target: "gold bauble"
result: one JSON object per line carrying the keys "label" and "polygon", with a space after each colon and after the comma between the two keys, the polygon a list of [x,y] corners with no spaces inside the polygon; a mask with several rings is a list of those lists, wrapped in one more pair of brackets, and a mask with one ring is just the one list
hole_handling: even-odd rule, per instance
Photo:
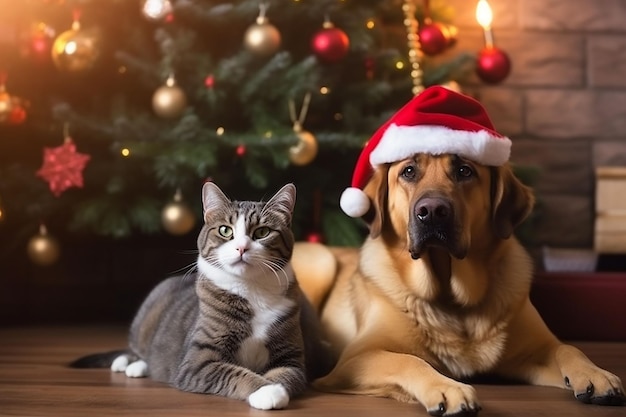
{"label": "gold bauble", "polygon": [[60,247],[56,239],[49,235],[45,226],[42,225],[38,234],[30,239],[27,246],[27,252],[30,259],[35,263],[42,266],[47,266],[53,264],[58,260],[60,253]]}
{"label": "gold bauble", "polygon": [[162,224],[166,231],[174,235],[183,235],[189,232],[194,228],[196,220],[194,214],[188,205],[182,201],[182,195],[178,190],[173,201],[167,204],[162,211]]}
{"label": "gold bauble", "polygon": [[318,149],[318,144],[316,139],[311,132],[301,130],[296,132],[298,139],[298,143],[292,146],[289,150],[289,159],[293,164],[302,166],[310,163],[316,157]]}
{"label": "gold bauble", "polygon": [[179,117],[183,112],[187,105],[187,100],[184,91],[172,81],[168,80],[167,84],[158,88],[153,94],[152,101],[153,109],[157,115],[163,118],[170,119]]}
{"label": "gold bauble", "polygon": [[100,37],[96,29],[86,30],[81,29],[77,24],[73,28],[60,34],[55,40],[52,47],[52,55],[53,61],[58,69],[69,72],[82,72],[91,69],[98,58],[100,54]]}
{"label": "gold bauble", "polygon": [[280,49],[281,41],[281,35],[277,28],[271,24],[265,17],[259,17],[256,22],[247,29],[244,36],[244,43],[247,50],[256,55],[262,56],[264,57],[272,55]]}

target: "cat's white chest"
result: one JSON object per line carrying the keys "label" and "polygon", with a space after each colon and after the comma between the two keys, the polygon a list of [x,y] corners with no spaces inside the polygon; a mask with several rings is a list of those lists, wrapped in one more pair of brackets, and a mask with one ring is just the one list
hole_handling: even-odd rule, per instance
{"label": "cat's white chest", "polygon": [[237,358],[242,365],[250,369],[258,372],[265,368],[269,360],[269,352],[266,345],[270,335],[268,334],[269,330],[288,310],[294,306],[294,302],[282,296],[268,295],[251,300],[251,304],[254,316],[251,323],[252,331],[251,335],[243,341],[237,353]]}

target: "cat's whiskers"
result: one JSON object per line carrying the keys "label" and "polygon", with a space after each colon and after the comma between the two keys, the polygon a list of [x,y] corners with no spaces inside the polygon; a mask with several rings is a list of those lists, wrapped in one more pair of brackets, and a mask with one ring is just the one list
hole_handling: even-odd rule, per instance
{"label": "cat's whiskers", "polygon": [[259,266],[270,271],[274,276],[279,287],[280,288],[287,288],[290,284],[290,273],[286,270],[286,266],[283,261],[279,258],[267,258],[260,255],[252,258],[256,261],[261,261],[255,264]]}
{"label": "cat's whiskers", "polygon": [[194,274],[198,269],[197,261],[188,266],[189,269],[188,269],[182,277],[182,281],[192,280],[195,279],[195,274]]}

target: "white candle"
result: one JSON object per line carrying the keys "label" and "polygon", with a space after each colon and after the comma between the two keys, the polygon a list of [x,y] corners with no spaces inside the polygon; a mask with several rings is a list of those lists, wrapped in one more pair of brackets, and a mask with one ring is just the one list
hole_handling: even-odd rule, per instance
{"label": "white candle", "polygon": [[493,48],[494,44],[493,34],[491,27],[493,16],[492,10],[490,6],[486,0],[479,0],[476,9],[476,18],[480,26],[483,28],[485,41],[485,46],[488,48]]}

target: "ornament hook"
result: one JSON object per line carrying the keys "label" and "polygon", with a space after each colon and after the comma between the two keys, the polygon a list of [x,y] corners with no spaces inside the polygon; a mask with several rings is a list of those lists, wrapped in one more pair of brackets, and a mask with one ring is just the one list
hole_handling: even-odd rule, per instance
{"label": "ornament hook", "polygon": [[298,132],[302,130],[302,126],[307,115],[311,99],[311,93],[307,92],[304,97],[302,106],[300,110],[300,114],[296,117],[296,110],[294,100],[290,99],[288,105],[289,103],[289,110],[290,118],[293,124],[294,131]]}

